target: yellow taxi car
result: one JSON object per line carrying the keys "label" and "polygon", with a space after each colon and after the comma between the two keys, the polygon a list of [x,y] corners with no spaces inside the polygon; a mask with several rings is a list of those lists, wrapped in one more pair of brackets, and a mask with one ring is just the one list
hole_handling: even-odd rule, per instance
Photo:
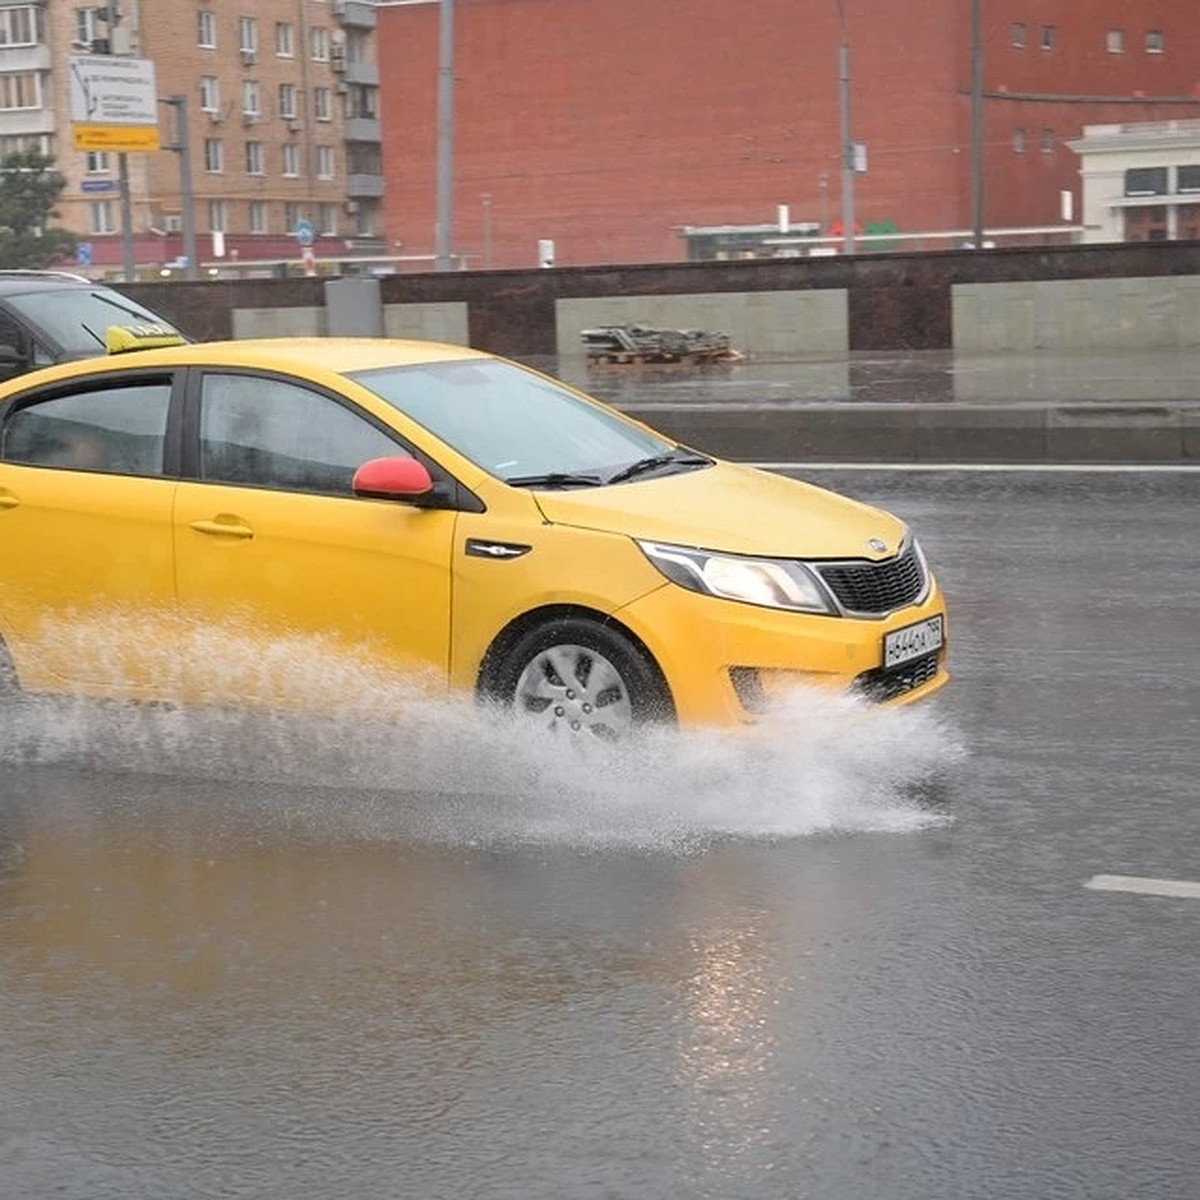
{"label": "yellow taxi car", "polygon": [[[459,346],[383,339],[313,338],[181,345],[50,367],[0,388],[0,655],[11,689],[203,701],[212,675],[141,653],[150,627],[169,641],[181,629],[232,627],[265,638],[310,634],[441,687],[470,691],[550,728],[613,740],[645,721],[727,725],[753,720],[795,685],[818,684],[892,704],[925,698],[947,682],[945,602],[913,534],[897,517],[810,485],[717,459],[677,443],[562,383],[507,360]],[[89,620],[107,632],[87,653],[64,629]]]}

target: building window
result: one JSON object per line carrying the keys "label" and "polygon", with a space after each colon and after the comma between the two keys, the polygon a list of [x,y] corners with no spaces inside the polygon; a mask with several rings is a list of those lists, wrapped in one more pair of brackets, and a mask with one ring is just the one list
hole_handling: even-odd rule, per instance
{"label": "building window", "polygon": [[197,14],[197,44],[204,48],[216,48],[217,41],[215,13],[205,10],[200,10]]}
{"label": "building window", "polygon": [[376,119],[378,115],[377,102],[378,88],[372,86],[358,85],[351,85],[346,98],[346,118]]}
{"label": "building window", "polygon": [[1017,48],[1025,48],[1027,43],[1026,25],[1022,22],[1014,22],[1011,27],[1011,44]]}
{"label": "building window", "polygon": [[317,26],[310,29],[311,56],[314,61],[329,61],[329,32],[327,28]]}
{"label": "building window", "polygon": [[261,88],[258,80],[244,80],[242,87],[242,107],[243,115],[257,119],[261,113]]}
{"label": "building window", "polygon": [[209,226],[210,232],[226,232],[228,227],[227,212],[227,202],[223,200],[210,200],[209,205]]}
{"label": "building window", "polygon": [[245,153],[246,173],[252,175],[264,175],[264,164],[263,143],[255,140],[245,142]]}
{"label": "building window", "polygon": [[1200,166],[1191,165],[1189,166],[1180,166],[1177,170],[1177,192],[1185,194],[1200,193]]}
{"label": "building window", "polygon": [[1044,154],[1053,154],[1055,151],[1055,138],[1054,129],[1047,127],[1043,127],[1041,134],[1041,152]]}
{"label": "building window", "polygon": [[1160,54],[1164,52],[1164,36],[1162,31],[1156,30],[1148,30],[1145,36],[1145,48],[1147,53]]}
{"label": "building window", "polygon": [[1123,53],[1125,48],[1124,43],[1124,34],[1122,29],[1111,29],[1107,31],[1106,42],[1106,48],[1109,53],[1116,54]]}
{"label": "building window", "polygon": [[256,54],[258,47],[258,23],[256,18],[250,17],[240,17],[239,22],[239,47],[242,54],[252,56]]}
{"label": "building window", "polygon": [[37,16],[32,6],[23,6],[0,9],[0,46],[29,46],[38,44],[38,25]]}
{"label": "building window", "polygon": [[1167,241],[1167,211],[1165,206],[1151,206],[1144,208],[1134,208],[1125,210],[1125,240],[1133,242],[1152,241]]}
{"label": "building window", "polygon": [[39,74],[35,72],[0,73],[0,110],[16,110],[37,109],[42,107],[41,82]]}
{"label": "building window", "polygon": [[202,76],[200,82],[200,106],[202,111],[209,113],[220,112],[220,93],[219,80],[213,76]]}
{"label": "building window", "polygon": [[204,143],[204,161],[205,171],[209,173],[222,173],[224,165],[223,148],[223,142],[216,138],[205,138]]}
{"label": "building window", "polygon": [[1179,206],[1176,213],[1177,223],[1176,237],[1180,239],[1191,240],[1200,239],[1200,205],[1191,204]]}
{"label": "building window", "polygon": [[279,86],[279,108],[280,116],[286,119],[293,119],[297,116],[296,103],[296,86],[286,83]]}
{"label": "building window", "polygon": [[111,171],[108,152],[89,152],[86,157],[86,170],[88,174],[103,174]]}
{"label": "building window", "polygon": [[89,212],[90,232],[94,234],[105,234],[115,232],[115,225],[112,201],[94,201],[89,204]]}
{"label": "building window", "polygon": [[0,135],[0,158],[13,154],[24,153],[36,153],[48,157],[51,153],[50,135],[45,134],[36,134],[32,135]]}
{"label": "building window", "polygon": [[1023,154],[1026,149],[1026,132],[1024,128],[1017,128],[1013,130],[1012,145],[1014,153]]}
{"label": "building window", "polygon": [[1168,191],[1168,171],[1166,167],[1155,167],[1153,168],[1133,168],[1126,170],[1124,195],[1128,197],[1166,195]]}
{"label": "building window", "polygon": [[316,229],[321,236],[337,236],[337,206],[331,203],[318,203],[316,214]]}
{"label": "building window", "polygon": [[248,207],[248,224],[249,232],[255,234],[264,234],[268,232],[268,205],[262,201],[251,201]]}
{"label": "building window", "polygon": [[282,147],[282,173],[284,177],[293,178],[299,176],[299,146],[295,143],[284,143]]}
{"label": "building window", "polygon": [[91,48],[92,43],[97,37],[97,31],[96,8],[75,8],[74,13],[74,41],[76,46]]}
{"label": "building window", "polygon": [[316,87],[313,91],[313,110],[314,118],[319,121],[331,121],[331,93],[329,87]]}
{"label": "building window", "polygon": [[294,233],[302,218],[302,213],[300,204],[293,202],[287,202],[285,205],[285,228],[288,233]]}
{"label": "building window", "polygon": [[317,151],[317,175],[320,180],[332,180],[335,175],[335,152],[333,146],[318,146]]}
{"label": "building window", "polygon": [[293,28],[292,24],[287,22],[276,22],[275,27],[275,51],[277,56],[290,58],[294,56]]}
{"label": "building window", "polygon": [[1043,25],[1041,28],[1041,48],[1044,50],[1050,50],[1054,48],[1055,42],[1055,27],[1051,25]]}

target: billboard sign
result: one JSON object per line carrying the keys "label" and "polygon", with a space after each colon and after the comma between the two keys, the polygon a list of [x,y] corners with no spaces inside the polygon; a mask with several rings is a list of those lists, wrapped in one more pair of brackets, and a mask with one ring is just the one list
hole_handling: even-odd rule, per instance
{"label": "billboard sign", "polygon": [[158,149],[158,101],[153,62],[147,60],[110,56],[70,56],[70,110],[75,149],[103,151],[146,151]]}

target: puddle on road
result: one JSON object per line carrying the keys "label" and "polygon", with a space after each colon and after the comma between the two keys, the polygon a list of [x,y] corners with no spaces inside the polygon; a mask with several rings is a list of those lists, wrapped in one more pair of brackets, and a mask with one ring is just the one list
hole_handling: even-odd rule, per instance
{"label": "puddle on road", "polygon": [[[461,698],[432,697],[420,687],[306,640],[277,640],[267,647],[209,633],[187,651],[203,658],[206,669],[246,682],[252,669],[272,692],[286,692],[293,710],[283,714],[217,708],[189,709],[50,698],[24,701],[0,729],[0,768],[56,767],[96,774],[97,795],[120,791],[112,776],[147,775],[183,781],[246,820],[332,838],[423,841],[446,845],[555,844],[598,848],[614,844],[676,851],[724,838],[778,839],[833,832],[913,830],[948,819],[922,797],[965,756],[958,734],[929,707],[885,711],[828,693],[796,693],[778,715],[758,726],[728,731],[654,731],[618,746],[577,744],[515,727],[505,716]],[[312,715],[319,704],[333,715]]]}

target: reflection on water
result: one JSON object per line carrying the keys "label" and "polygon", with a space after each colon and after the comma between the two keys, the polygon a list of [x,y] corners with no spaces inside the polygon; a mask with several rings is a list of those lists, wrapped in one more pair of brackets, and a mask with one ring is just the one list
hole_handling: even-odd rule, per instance
{"label": "reflection on water", "polygon": [[[0,1197],[114,1198],[175,1196],[546,1197],[580,1194],[655,1194],[646,1179],[732,1179],[779,1141],[779,1104],[768,1079],[777,1069],[780,932],[736,895],[753,873],[740,866],[726,880],[723,856],[813,834],[915,830],[945,819],[914,802],[909,792],[960,757],[956,736],[929,711],[880,712],[848,700],[799,694],[775,721],[736,733],[662,733],[621,746],[580,749],[514,729],[500,714],[429,693],[309,642],[262,647],[207,641],[207,670],[256,671],[255,684],[282,685],[293,704],[286,714],[45,699],[23,701],[0,724],[0,1010],[8,1015],[0,1050]],[[641,1114],[679,1112],[685,1142],[646,1136]]]}

